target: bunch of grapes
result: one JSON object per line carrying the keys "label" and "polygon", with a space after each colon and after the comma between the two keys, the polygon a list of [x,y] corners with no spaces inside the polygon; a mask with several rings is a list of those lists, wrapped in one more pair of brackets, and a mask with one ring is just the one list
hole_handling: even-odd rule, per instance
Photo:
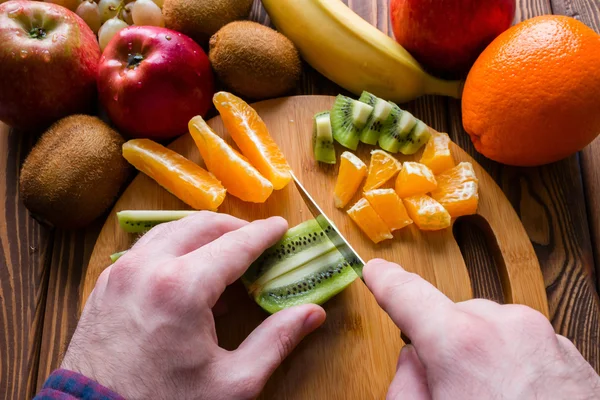
{"label": "bunch of grapes", "polygon": [[98,0],[83,0],[76,9],[76,12],[98,36],[99,44],[102,51],[114,35],[122,29],[130,25],[160,26],[164,27],[164,19],[162,13],[163,0]]}

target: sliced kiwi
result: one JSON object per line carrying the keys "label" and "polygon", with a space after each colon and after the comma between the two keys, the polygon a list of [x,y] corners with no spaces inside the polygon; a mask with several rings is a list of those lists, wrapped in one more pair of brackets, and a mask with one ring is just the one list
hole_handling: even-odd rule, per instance
{"label": "sliced kiwi", "polygon": [[249,268],[241,279],[252,289],[255,286],[259,286],[270,280],[287,272],[323,254],[335,249],[335,245],[330,241],[316,220],[312,219],[307,221],[292,228],[274,245],[263,253]]}
{"label": "sliced kiwi", "polygon": [[[372,145],[376,144],[383,130],[387,128],[391,124],[386,124],[393,108],[392,104],[365,91],[364,90],[358,101],[368,104],[374,108],[360,134],[359,140],[364,143]],[[389,119],[390,123],[394,119]]]}
{"label": "sliced kiwi", "polygon": [[397,153],[409,134],[413,129],[418,121],[410,112],[400,109],[397,105],[393,104],[392,112],[390,114],[391,121],[382,132],[379,138],[378,143],[382,149],[392,153]]}
{"label": "sliced kiwi", "polygon": [[329,239],[316,220],[309,220],[289,230],[280,241],[266,251],[251,265],[242,278],[244,284],[257,303],[267,311],[272,313],[291,306],[310,302],[320,304],[336,294],[358,277],[353,268],[355,260],[348,262]]}
{"label": "sliced kiwi", "polygon": [[313,148],[315,159],[318,161],[330,164],[336,164],[336,157],[333,140],[330,116],[330,112],[328,111],[318,113],[314,116],[313,133]]}
{"label": "sliced kiwi", "polygon": [[352,150],[356,150],[359,142],[360,132],[365,125],[369,117],[373,110],[373,107],[367,104],[342,95],[338,95],[331,111],[331,122],[334,139],[339,142],[342,146],[346,147]]}
{"label": "sliced kiwi", "polygon": [[123,230],[129,233],[143,233],[155,226],[162,223],[178,220],[198,212],[199,211],[172,210],[174,211],[156,210],[125,210],[117,213],[118,222]]}
{"label": "sliced kiwi", "polygon": [[253,293],[254,298],[261,307],[271,313],[296,305],[310,303],[322,304],[335,295],[343,290],[358,277],[349,262],[344,258],[340,252],[335,249],[285,274],[272,279]]}
{"label": "sliced kiwi", "polygon": [[431,136],[428,126],[422,121],[418,120],[417,124],[414,127],[406,137],[401,145],[399,149],[402,154],[409,155],[416,153],[423,145],[427,143],[427,142]]}
{"label": "sliced kiwi", "polygon": [[127,250],[119,252],[115,253],[114,253],[110,255],[110,260],[111,258],[112,263],[116,262],[117,260],[127,252]]}

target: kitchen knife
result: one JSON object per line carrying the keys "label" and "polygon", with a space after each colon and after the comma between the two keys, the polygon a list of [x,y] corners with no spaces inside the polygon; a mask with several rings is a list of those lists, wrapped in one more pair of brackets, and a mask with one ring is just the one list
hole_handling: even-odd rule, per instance
{"label": "kitchen knife", "polygon": [[362,270],[365,264],[363,260],[347,241],[339,232],[335,226],[331,221],[324,213],[300,182],[296,176],[292,174],[294,182],[302,198],[312,215],[328,237],[344,257],[352,266],[359,277],[362,279]]}

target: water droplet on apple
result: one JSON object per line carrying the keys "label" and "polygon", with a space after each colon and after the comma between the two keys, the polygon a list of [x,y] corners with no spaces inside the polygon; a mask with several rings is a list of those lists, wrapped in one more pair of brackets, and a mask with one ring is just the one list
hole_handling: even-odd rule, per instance
{"label": "water droplet on apple", "polygon": [[53,42],[55,43],[58,39],[58,34],[54,34],[52,37],[52,42]]}
{"label": "water droplet on apple", "polygon": [[51,55],[49,51],[47,50],[43,50],[42,53],[42,57],[45,62],[50,62],[51,60]]}
{"label": "water droplet on apple", "polygon": [[132,50],[132,45],[133,47],[132,42],[129,42],[128,45],[128,49],[131,50]]}
{"label": "water droplet on apple", "polygon": [[165,37],[166,40],[170,41],[171,40],[171,36],[167,35]]}
{"label": "water droplet on apple", "polygon": [[24,49],[20,51],[20,57],[24,59],[28,56],[28,54],[27,50],[24,50]]}
{"label": "water droplet on apple", "polygon": [[137,84],[140,88],[142,86],[142,82],[140,81],[138,81]]}
{"label": "water droplet on apple", "polygon": [[113,97],[114,102],[115,101],[118,101],[118,94],[115,94]]}

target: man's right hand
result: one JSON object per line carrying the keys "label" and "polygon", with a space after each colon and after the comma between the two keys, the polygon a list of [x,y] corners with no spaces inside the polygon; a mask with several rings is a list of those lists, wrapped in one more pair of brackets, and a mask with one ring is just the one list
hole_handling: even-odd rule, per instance
{"label": "man's right hand", "polygon": [[494,302],[480,299],[454,303],[421,277],[403,270],[400,266],[381,260],[371,260],[364,269],[365,282],[381,306],[413,343],[402,348],[398,362],[396,375],[388,391],[388,399],[465,399],[600,399],[600,378],[568,339],[555,333],[551,324],[541,313],[522,305],[500,305]]}

